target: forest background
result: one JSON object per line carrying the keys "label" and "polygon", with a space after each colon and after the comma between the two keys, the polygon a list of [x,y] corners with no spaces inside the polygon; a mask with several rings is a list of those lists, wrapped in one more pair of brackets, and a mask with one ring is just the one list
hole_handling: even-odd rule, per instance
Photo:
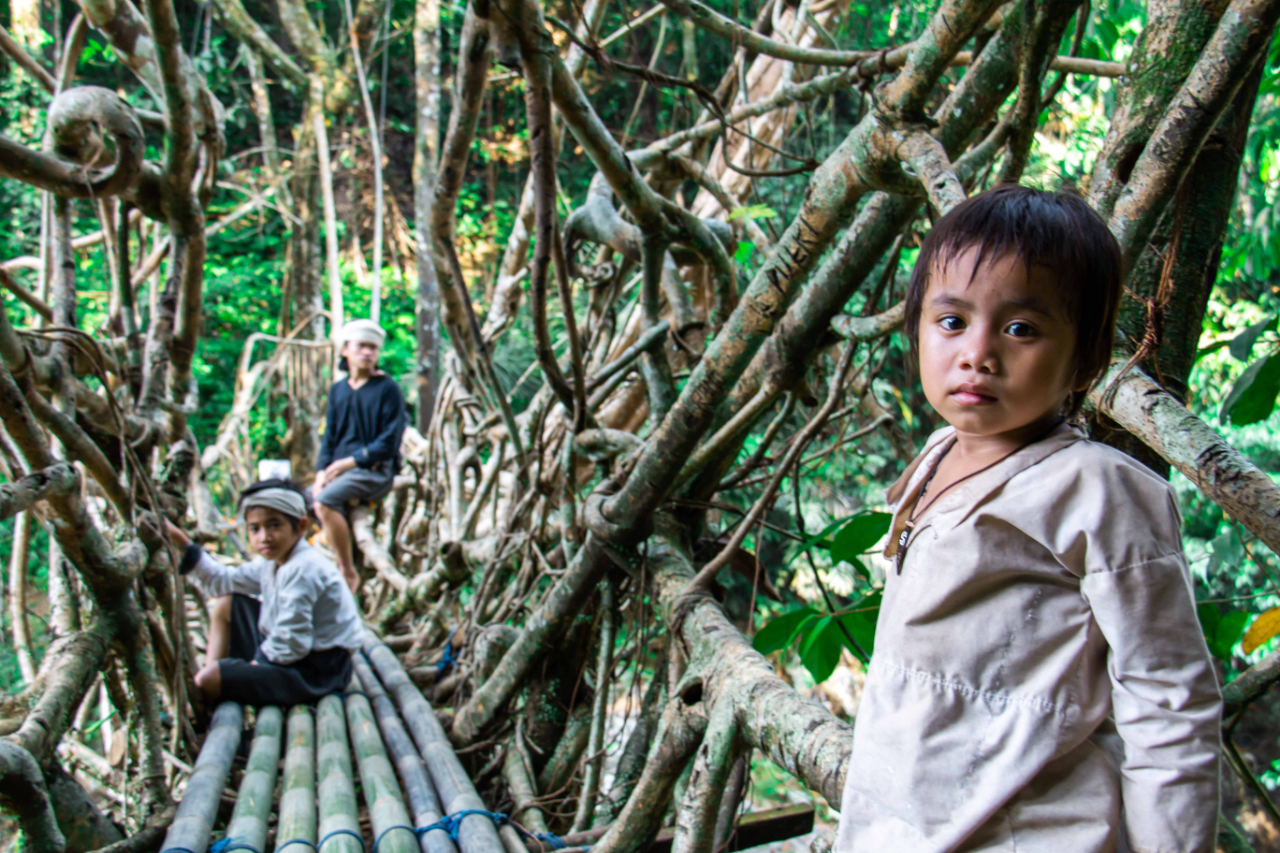
{"label": "forest background", "polygon": [[[293,224],[270,200],[274,177],[265,159],[246,56],[212,15],[212,4],[181,0],[174,4],[191,60],[226,110],[226,151],[207,213],[211,221],[235,213],[228,225],[210,236],[204,272],[203,327],[192,368],[200,400],[188,423],[201,447],[213,444],[232,404],[245,339],[255,333],[276,334],[281,317],[287,246]],[[1280,40],[1274,41],[1262,70],[1223,251],[1203,322],[1185,403],[1263,471],[1280,476],[1280,332]],[[381,320],[389,335],[383,363],[416,408],[413,156],[415,126],[412,28],[415,3],[396,0],[368,46],[369,90],[381,130],[387,210],[387,263],[381,271]],[[1207,637],[1228,681],[1280,644],[1268,627],[1280,605],[1280,559],[1175,471],[1184,517],[1184,539]],[[939,422],[906,365],[904,340],[895,333],[870,391],[901,427],[898,436],[877,430],[811,460],[794,490],[788,484],[766,518],[772,528],[818,531],[882,505],[881,492],[902,471],[901,440],[918,447]],[[530,167],[524,80],[494,66],[456,210],[457,251],[480,318],[492,308],[499,266]],[[1087,183],[1116,107],[1116,80],[1073,74],[1038,117],[1022,183],[1050,189]],[[368,259],[374,238],[374,181],[368,124],[360,110],[347,110],[330,129],[341,280],[347,316],[367,316],[376,280]],[[745,540],[783,600],[757,603],[750,583],[737,576],[725,581],[726,608],[738,626],[751,630],[821,599],[809,563],[832,594],[849,597],[857,586],[860,566],[764,526]],[[608,6],[600,32],[623,34],[608,49],[610,57],[678,79],[716,81],[733,58],[733,45],[664,15],[627,31],[626,22],[644,10],[624,2]],[[688,123],[699,107],[687,89],[659,86],[588,63],[581,82],[594,107],[626,148],[641,147]],[[836,660],[804,639],[771,652],[781,672],[805,692],[815,692],[838,715],[850,719],[860,664],[847,649]],[[888,49],[923,30],[938,3],[910,0],[894,3],[852,3],[828,34],[849,49]],[[1058,53],[1124,63],[1145,24],[1146,5],[1126,0],[1102,0],[1089,7],[1077,49],[1068,30]],[[783,147],[810,163],[826,159],[863,114],[858,93],[839,89],[825,99],[805,103]],[[494,346],[492,366],[516,416],[529,407],[540,384],[530,317],[522,311]],[[48,93],[0,54],[0,133],[37,149],[43,137]],[[0,181],[0,260],[40,255],[41,192],[17,181]],[[1265,699],[1234,736],[1266,791],[1280,788],[1280,703]],[[738,212],[773,236],[798,213],[810,175],[806,172],[756,179],[748,205]],[[80,328],[106,332],[112,286],[105,242],[75,253]],[[90,30],[80,60],[79,75],[118,91],[140,109],[162,109],[135,85],[99,32]],[[287,458],[285,405],[268,393],[252,409],[245,426],[247,459]],[[38,664],[47,646],[48,532],[37,524],[28,559],[31,651]],[[582,203],[596,169],[570,138],[556,159],[557,211],[565,217]],[[447,2],[440,5],[441,128],[448,123],[464,6]],[[303,118],[295,90],[275,80],[270,84],[281,169],[287,169]],[[33,54],[53,56],[54,37],[79,10],[70,2],[40,4],[40,28],[24,35]],[[814,796],[763,760],[753,770],[753,804]],[[1250,792],[1241,790],[1239,820],[1261,850],[1280,843],[1280,829]],[[7,603],[0,617],[0,688],[15,694],[24,684],[12,643],[13,618]],[[910,271],[918,245],[919,227],[902,244],[890,295]],[[331,34],[345,30],[341,3],[309,4]],[[88,234],[101,228],[92,204],[74,204],[74,234]],[[748,276],[761,267],[763,253],[744,241],[733,256]],[[232,479],[214,471],[211,485],[224,515],[230,517]],[[33,322],[33,310],[6,290],[1,295],[17,326]],[[0,562],[9,567],[14,519],[0,521]],[[713,8],[749,23],[756,9],[717,0]],[[137,298],[142,317],[154,309],[158,275]],[[13,5],[0,1],[0,25],[21,34]],[[273,6],[248,0],[244,7],[259,21],[272,21]],[[550,3],[547,12],[576,21],[572,3]],[[552,338],[564,339],[564,317],[551,306]],[[751,455],[765,430],[763,423],[746,441],[741,454]],[[866,297],[859,293],[847,308],[856,315]]]}

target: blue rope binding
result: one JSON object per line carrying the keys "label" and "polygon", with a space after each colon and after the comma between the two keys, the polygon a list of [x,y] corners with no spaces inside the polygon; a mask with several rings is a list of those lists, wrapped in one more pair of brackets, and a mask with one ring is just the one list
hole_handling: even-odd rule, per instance
{"label": "blue rope binding", "polygon": [[309,847],[314,851],[318,850],[318,846],[303,838],[296,838],[278,845],[275,848],[276,853],[291,845],[302,844]]}
{"label": "blue rope binding", "polygon": [[[545,843],[554,850],[566,849],[569,845],[561,838],[551,833],[532,833],[513,821],[505,814],[476,809],[467,809],[445,816],[435,823],[412,830],[420,838],[427,833],[434,830],[445,831],[454,842],[458,842],[458,831],[462,820],[469,816],[480,815],[489,817],[497,828],[509,824],[525,839],[532,839]],[[376,845],[373,853],[376,853]]]}
{"label": "blue rope binding", "polygon": [[374,842],[371,853],[377,853],[378,848],[381,841],[388,833],[394,830],[401,829],[408,831],[417,839],[419,836],[419,831],[413,827],[401,824],[402,825],[392,825],[383,830],[377,837]]}
{"label": "blue rope binding", "polygon": [[243,850],[250,851],[250,853],[262,853],[258,849],[248,844],[231,837],[226,837],[216,842],[209,847],[209,853],[231,853],[231,851]]}
{"label": "blue rope binding", "polygon": [[437,684],[445,672],[454,666],[457,660],[454,654],[452,641],[448,641],[445,646],[442,658],[437,665],[436,680]]}
{"label": "blue rope binding", "polygon": [[356,839],[363,851],[364,842],[363,837],[357,832],[350,829],[340,828],[327,833],[315,846],[317,853],[322,846],[332,837],[343,835],[348,835]]}

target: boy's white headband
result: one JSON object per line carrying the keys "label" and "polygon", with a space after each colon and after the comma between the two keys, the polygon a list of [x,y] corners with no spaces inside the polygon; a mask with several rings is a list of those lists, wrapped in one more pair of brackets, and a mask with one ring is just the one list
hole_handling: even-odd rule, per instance
{"label": "boy's white headband", "polygon": [[308,517],[304,497],[295,490],[277,487],[265,489],[251,494],[244,498],[241,507],[241,519],[252,508],[265,508],[275,510],[287,516],[300,520]]}
{"label": "boy's white headband", "polygon": [[386,333],[379,325],[368,319],[357,319],[344,324],[338,331],[335,338],[339,345],[348,342],[365,342],[374,344],[381,347],[385,341]]}

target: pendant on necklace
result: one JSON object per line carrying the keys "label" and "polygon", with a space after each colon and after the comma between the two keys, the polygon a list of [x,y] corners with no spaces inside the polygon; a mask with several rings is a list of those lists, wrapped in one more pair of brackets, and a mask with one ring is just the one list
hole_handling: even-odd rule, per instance
{"label": "pendant on necklace", "polygon": [[896,560],[896,572],[900,575],[903,567],[907,545],[913,526],[911,522],[908,522],[898,538]]}

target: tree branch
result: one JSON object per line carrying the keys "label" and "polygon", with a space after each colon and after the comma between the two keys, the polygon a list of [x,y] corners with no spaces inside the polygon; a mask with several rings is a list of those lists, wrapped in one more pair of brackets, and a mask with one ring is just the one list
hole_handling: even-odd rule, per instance
{"label": "tree branch", "polygon": [[55,465],[34,472],[26,476],[8,483],[0,483],[0,519],[8,518],[18,513],[26,511],[49,494],[66,493],[77,485],[78,478],[73,467],[66,463],[56,463]]}
{"label": "tree branch", "polygon": [[1116,202],[1108,224],[1120,244],[1126,268],[1137,258],[1202,146],[1253,65],[1267,49],[1280,16],[1280,3],[1275,0],[1235,0],[1221,19],[1218,27],[1144,148]]}
{"label": "tree branch", "polygon": [[[141,127],[132,108],[112,91],[98,87],[79,87],[65,91],[53,100],[48,110],[48,129],[55,146],[52,153],[34,151],[0,134],[0,177],[12,178],[67,198],[101,198],[128,192],[137,184],[142,174],[144,145]],[[115,163],[109,166],[98,162],[106,150],[97,128],[110,132],[117,153]]]}
{"label": "tree branch", "polygon": [[1280,553],[1280,487],[1181,403],[1136,367],[1125,369],[1128,361],[1115,361],[1090,393],[1089,400],[1100,410],[1143,441],[1200,488],[1211,499],[1258,537],[1276,553]]}
{"label": "tree branch", "polygon": [[800,47],[771,39],[720,14],[697,0],[663,0],[664,5],[672,12],[691,21],[699,27],[724,38],[736,46],[742,46],[750,51],[805,65],[844,66],[856,66],[876,54],[872,51],[847,51]]}

